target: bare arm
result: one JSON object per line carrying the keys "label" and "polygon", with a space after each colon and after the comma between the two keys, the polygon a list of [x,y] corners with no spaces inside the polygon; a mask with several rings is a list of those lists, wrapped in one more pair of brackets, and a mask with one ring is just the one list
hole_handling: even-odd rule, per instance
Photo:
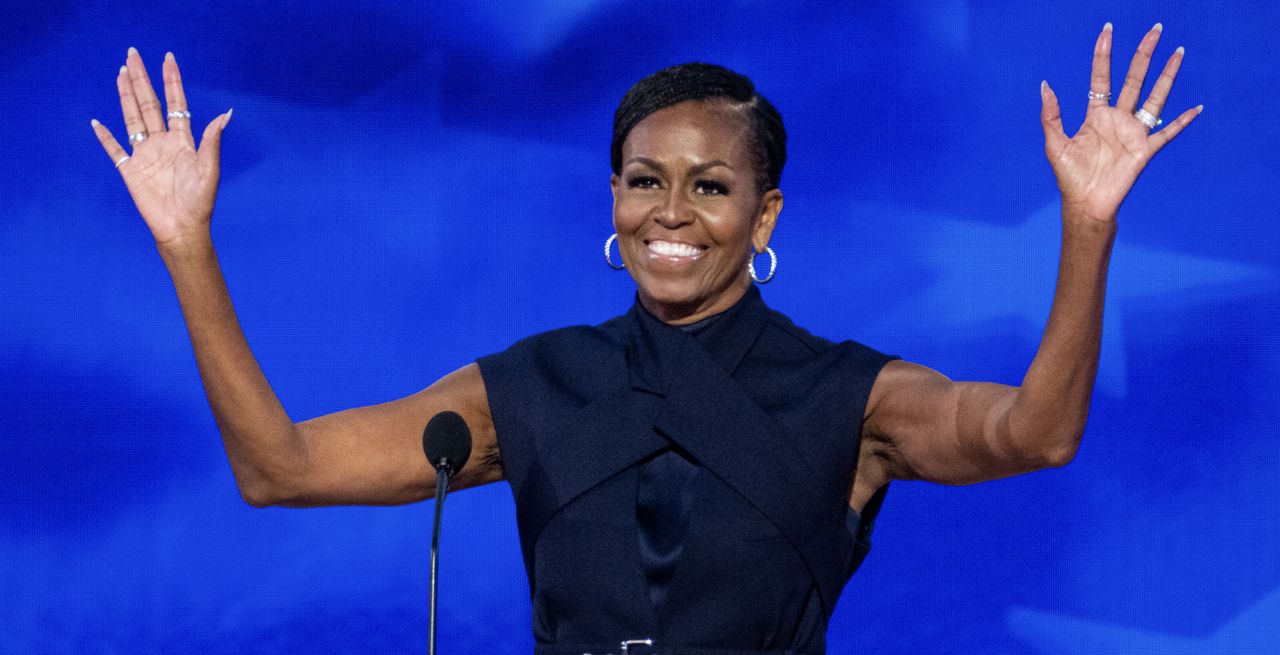
{"label": "bare arm", "polygon": [[[1062,250],[1053,305],[1039,349],[1020,387],[977,382],[953,382],[926,367],[898,361],[885,366],[873,388],[864,423],[863,459],[853,495],[856,500],[890,479],[923,479],[960,485],[1068,463],[1076,453],[1085,424],[1098,360],[1106,276],[1119,207],[1150,159],[1200,114],[1201,107],[1189,109],[1155,134],[1135,114],[1139,94],[1162,29],[1158,25],[1148,32],[1136,51],[1115,107],[1109,104],[1112,27],[1107,24],[1095,43],[1088,112],[1079,132],[1069,139],[1063,131],[1058,100],[1046,83],[1041,86],[1045,150],[1062,194]],[[1159,117],[1181,63],[1184,51],[1179,47],[1169,59],[1141,110]]]}
{"label": "bare arm", "polygon": [[474,441],[472,457],[456,479],[455,489],[501,480],[495,436],[482,379],[475,364],[464,367],[412,396],[373,406],[355,408],[294,424],[285,412],[251,352],[238,323],[210,241],[160,249],[175,284],[205,389],[243,498],[251,505],[311,506],[341,504],[401,504],[429,498],[434,493],[435,473],[424,457],[421,445],[422,430],[430,416],[447,409],[459,412],[471,428]]}
{"label": "bare arm", "polygon": [[475,441],[471,460],[459,474],[458,486],[470,486],[500,479],[501,471],[483,383],[476,365],[465,367],[417,394],[392,402],[340,412],[295,425],[284,410],[249,349],[235,315],[210,236],[210,224],[219,178],[220,139],[232,112],[218,116],[205,127],[199,149],[195,148],[178,66],[172,55],[167,55],[162,68],[168,116],[163,113],[139,54],[131,48],[116,78],[123,116],[134,152],[128,155],[103,124],[91,121],[96,136],[123,179],[158,248],[174,282],[207,395],[243,498],[252,505],[394,504],[423,499],[434,493],[435,475],[421,450],[421,431],[433,413],[449,408],[460,413],[471,427]]}
{"label": "bare arm", "polygon": [[871,465],[878,463],[887,479],[922,479],[953,484],[971,483],[1068,463],[1075,454],[1088,414],[1090,397],[1098,361],[1106,274],[1114,231],[1093,224],[1069,228],[1065,219],[1062,252],[1054,301],[1041,345],[1020,387],[981,382],[953,382],[932,369],[902,360],[888,363],[873,387],[863,434],[869,441]]}

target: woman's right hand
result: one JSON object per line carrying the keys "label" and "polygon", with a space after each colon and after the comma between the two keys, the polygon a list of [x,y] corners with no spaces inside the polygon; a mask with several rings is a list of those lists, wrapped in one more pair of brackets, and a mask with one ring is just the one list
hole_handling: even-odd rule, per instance
{"label": "woman's right hand", "polygon": [[204,130],[199,150],[195,147],[189,118],[183,116],[188,110],[178,67],[172,53],[167,53],[162,68],[168,114],[167,121],[138,52],[131,47],[116,80],[128,135],[146,135],[144,140],[131,139],[132,155],[127,154],[107,128],[95,119],[92,126],[100,142],[120,173],[136,205],[159,247],[179,247],[192,241],[209,238],[209,224],[216,197],[220,167],[219,160],[221,135],[231,116],[231,111],[214,118]]}

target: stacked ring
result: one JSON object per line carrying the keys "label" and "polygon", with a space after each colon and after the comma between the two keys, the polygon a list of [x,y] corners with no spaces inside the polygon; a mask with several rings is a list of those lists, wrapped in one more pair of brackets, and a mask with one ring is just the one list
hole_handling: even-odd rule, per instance
{"label": "stacked ring", "polygon": [[1093,92],[1091,89],[1088,93],[1089,100],[1101,100],[1110,101],[1111,95],[1108,91],[1108,93]]}
{"label": "stacked ring", "polygon": [[185,119],[190,119],[191,115],[189,111],[170,111],[167,115],[168,119],[180,118]]}
{"label": "stacked ring", "polygon": [[141,131],[134,133],[130,134],[129,139],[130,144],[138,144],[146,140],[148,136],[145,131]]}
{"label": "stacked ring", "polygon": [[1140,108],[1134,115],[1137,119],[1143,123],[1148,129],[1152,129],[1158,125],[1162,124],[1163,121],[1156,116],[1146,111],[1145,108]]}

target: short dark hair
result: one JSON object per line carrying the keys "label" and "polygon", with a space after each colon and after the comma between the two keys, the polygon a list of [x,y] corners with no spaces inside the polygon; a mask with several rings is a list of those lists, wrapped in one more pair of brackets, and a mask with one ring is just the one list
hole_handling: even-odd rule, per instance
{"label": "short dark hair", "polygon": [[786,157],[786,134],[780,114],[768,100],[757,92],[750,78],[718,65],[694,62],[664,68],[637,82],[624,96],[615,112],[611,150],[611,166],[614,174],[620,174],[623,143],[631,130],[644,118],[657,110],[689,100],[717,101],[724,100],[745,113],[751,130],[750,148],[756,171],[756,187],[761,192],[778,187]]}

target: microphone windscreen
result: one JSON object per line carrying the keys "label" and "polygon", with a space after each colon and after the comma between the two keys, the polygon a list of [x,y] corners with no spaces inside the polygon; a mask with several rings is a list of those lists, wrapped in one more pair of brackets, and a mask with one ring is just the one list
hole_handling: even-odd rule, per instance
{"label": "microphone windscreen", "polygon": [[425,455],[434,468],[439,470],[443,464],[453,473],[460,471],[468,459],[472,448],[472,440],[469,428],[464,420],[458,413],[451,411],[443,411],[432,417],[423,432],[423,446]]}

